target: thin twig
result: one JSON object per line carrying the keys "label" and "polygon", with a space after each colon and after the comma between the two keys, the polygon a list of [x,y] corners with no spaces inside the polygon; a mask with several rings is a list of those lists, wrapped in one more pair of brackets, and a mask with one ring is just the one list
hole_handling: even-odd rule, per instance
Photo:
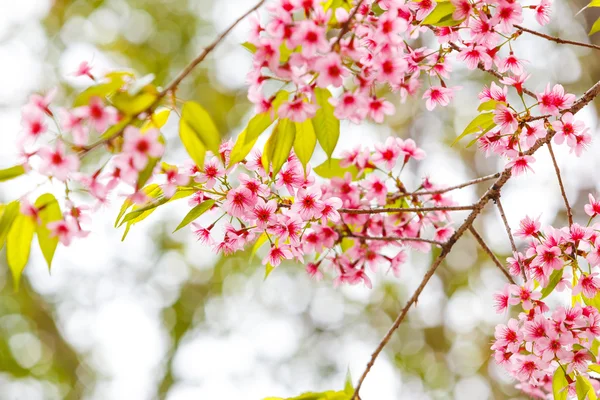
{"label": "thin twig", "polygon": [[523,27],[519,25],[514,25],[514,27],[520,30],[545,39],[551,41],[561,44],[567,44],[599,50],[600,50],[600,46],[593,44],[585,43],[577,41],[568,40],[553,36],[552,36]]}
{"label": "thin twig", "polygon": [[403,242],[401,241],[412,242],[423,242],[433,244],[441,247],[444,243],[435,240],[423,238],[413,237],[384,236],[378,237],[369,236],[356,234],[352,233],[343,233],[342,236],[343,237],[355,238],[365,240],[389,241],[391,242],[398,241]]}
{"label": "thin twig", "polygon": [[[138,113],[130,117],[130,121],[134,121],[138,117],[143,114],[151,112],[157,107],[165,96],[176,89],[183,79],[189,75],[195,67],[205,59],[209,53],[213,51],[236,26],[244,19],[263,5],[266,0],[261,0],[235,21],[225,30],[218,35],[214,41],[204,48],[202,52],[187,65],[163,90],[158,93],[156,98],[153,103]],[[121,129],[109,137],[98,141],[87,146],[81,147],[79,155],[81,157],[95,148],[104,144],[108,143],[123,134],[126,126]]]}
{"label": "thin twig", "polygon": [[350,214],[368,214],[391,213],[418,212],[443,211],[459,211],[472,210],[474,205],[468,206],[448,206],[426,207],[400,208],[385,208],[363,209],[341,208],[337,210],[341,213]]}
{"label": "thin twig", "polygon": [[527,281],[527,279],[524,267],[518,254],[517,248],[508,222],[499,196],[495,200],[498,209],[509,239],[513,253],[514,253],[520,268],[524,281]]}
{"label": "thin twig", "polygon": [[569,226],[573,226],[573,214],[572,209],[568,200],[562,179],[559,167],[558,166],[552,146],[550,141],[548,142],[547,147],[551,156],[554,167],[559,185],[561,192],[565,204],[568,220]]}
{"label": "thin twig", "polygon": [[[399,314],[373,353],[365,369],[358,380],[352,399],[355,400],[359,399],[359,391],[366,377],[369,373],[375,361],[404,319],[411,306],[415,303],[429,281],[439,266],[449,253],[458,240],[471,225],[489,201],[498,197],[500,190],[511,177],[511,168],[505,168],[498,179],[495,182],[485,193],[475,205],[471,213],[442,247],[440,254],[433,263],[424,276],[422,281]],[[566,111],[575,114],[596,97],[600,92],[600,81],[598,81]],[[544,138],[538,140],[530,149],[525,152],[525,155],[532,155],[541,147],[550,141],[556,133],[551,129]]]}
{"label": "thin twig", "polygon": [[344,35],[349,31],[352,21],[355,17],[364,0],[360,0],[349,16],[347,20],[343,25],[336,39],[336,40],[332,46],[332,49],[335,49],[339,44],[339,43]]}
{"label": "thin twig", "polygon": [[494,173],[496,174],[489,175],[471,180],[457,185],[435,190],[428,191],[424,191],[418,190],[414,192],[410,193],[400,193],[391,197],[394,199],[405,197],[420,196],[441,194],[466,187],[500,177],[500,173]]}
{"label": "thin twig", "polygon": [[489,247],[481,236],[475,229],[472,225],[468,228],[486,254],[489,256],[494,263],[512,284],[516,284],[516,283],[510,274],[498,259]]}

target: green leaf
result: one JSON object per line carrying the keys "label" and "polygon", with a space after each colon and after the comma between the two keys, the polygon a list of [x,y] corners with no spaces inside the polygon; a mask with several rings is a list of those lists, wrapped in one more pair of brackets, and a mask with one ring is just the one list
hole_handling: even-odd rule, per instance
{"label": "green leaf", "polygon": [[542,289],[541,293],[542,295],[541,299],[542,299],[548,296],[554,289],[560,281],[562,277],[563,273],[563,269],[561,267],[561,269],[553,271],[549,279],[549,283],[546,287]]}
{"label": "green leaf", "polygon": [[154,104],[157,99],[157,93],[145,91],[132,96],[126,92],[119,92],[114,94],[110,99],[113,106],[126,115],[133,116],[145,111],[149,109]]}
{"label": "green leaf", "polygon": [[352,396],[354,393],[354,386],[353,386],[351,374],[349,369],[348,369],[345,382],[344,389],[344,393],[350,396]]}
{"label": "green leaf", "polygon": [[568,394],[568,382],[565,375],[564,370],[559,366],[556,370],[553,377],[552,384],[552,388],[553,392],[554,400],[567,400]]}
{"label": "green leaf", "polygon": [[0,170],[0,182],[7,181],[15,178],[25,173],[25,169],[23,165],[17,165],[15,166]]}
{"label": "green leaf", "polygon": [[59,242],[58,237],[52,235],[51,231],[47,227],[48,223],[58,221],[62,219],[62,214],[59,203],[53,195],[49,193],[39,196],[35,203],[35,207],[40,210],[38,214],[41,223],[36,226],[36,231],[40,248],[50,270],[54,254]]}
{"label": "green leaf", "polygon": [[145,132],[151,129],[159,129],[163,127],[166,123],[170,114],[170,109],[162,109],[155,112],[151,115],[149,119],[144,122],[140,129],[141,132]]}
{"label": "green leaf", "polygon": [[243,45],[242,46],[252,53],[252,54],[256,53],[257,49],[255,45],[249,42],[245,42],[241,44]]}
{"label": "green leaf", "polygon": [[598,32],[600,32],[600,16],[594,23],[592,26],[588,35],[590,36]]}
{"label": "green leaf", "polygon": [[132,221],[132,224],[139,222],[144,219],[154,211],[158,207],[166,203],[168,199],[161,197],[153,201],[151,201],[138,208],[134,207],[132,211],[125,215],[123,219],[118,226],[120,226],[126,222]]}
{"label": "green leaf", "polygon": [[436,5],[433,11],[428,14],[422,22],[422,25],[429,25],[441,27],[455,26],[461,23],[463,21],[457,21],[452,18],[452,15],[456,9],[454,5],[450,2],[441,2]]}
{"label": "green leaf", "polygon": [[310,160],[315,149],[317,140],[313,126],[312,121],[308,119],[301,123],[295,122],[296,134],[294,144],[294,151],[300,161],[306,170],[306,166]]}
{"label": "green leaf", "polygon": [[250,120],[245,130],[239,135],[231,152],[229,165],[232,165],[243,160],[253,148],[258,138],[277,118],[277,111],[282,103],[287,100],[289,96],[289,92],[285,91],[279,91],[273,101],[273,105],[271,110],[257,115]]}
{"label": "green leaf", "polygon": [[266,232],[263,232],[256,240],[252,248],[250,260],[254,257],[260,248],[267,242],[268,238]]}
{"label": "green leaf", "polygon": [[15,290],[18,290],[22,273],[29,259],[31,244],[35,230],[35,224],[33,218],[20,214],[15,219],[7,236],[7,247],[6,251],[8,264],[13,276]]}
{"label": "green leaf", "polygon": [[192,131],[205,148],[213,152],[213,154],[218,155],[221,138],[219,131],[207,111],[199,104],[195,102],[189,101],[184,104],[181,119]]}
{"label": "green leaf", "polygon": [[192,208],[177,227],[173,232],[173,233],[186,226],[193,221],[212,208],[215,203],[216,202],[211,199],[203,202]]}
{"label": "green leaf", "polygon": [[133,77],[133,73],[122,71],[115,71],[106,75],[106,81],[89,87],[78,95],[75,99],[73,106],[76,107],[88,105],[90,101],[93,97],[98,97],[102,99],[105,99],[119,90],[125,83],[126,79]]}
{"label": "green leaf", "polygon": [[265,266],[265,271],[264,280],[266,280],[271,273],[275,268],[269,263],[268,262]]}
{"label": "green leaf", "polygon": [[320,108],[317,111],[313,119],[314,130],[320,145],[328,156],[330,159],[339,139],[340,131],[340,122],[334,115],[334,107],[328,102],[331,95],[330,90],[319,88],[315,88],[314,92],[316,101]]}
{"label": "green leaf", "polygon": [[106,140],[111,138],[121,131],[127,126],[131,123],[132,119],[130,116],[125,116],[127,117],[122,118],[118,123],[108,128],[100,137],[101,140]]}
{"label": "green leaf", "polygon": [[4,245],[5,241],[15,219],[19,214],[19,208],[20,206],[18,201],[13,201],[4,207],[2,215],[0,219],[0,250]]}
{"label": "green leaf", "polygon": [[471,121],[465,129],[462,134],[458,136],[452,144],[453,145],[455,144],[463,138],[468,135],[479,131],[480,130],[490,130],[496,125],[493,121],[494,113],[481,113]]}
{"label": "green leaf", "polygon": [[351,175],[353,180],[357,180],[359,176],[359,170],[354,165],[344,168],[340,166],[341,159],[333,158],[326,161],[318,166],[314,168],[314,172],[318,175],[324,178],[330,179],[336,177],[343,178],[348,171]]}
{"label": "green leaf", "polygon": [[188,154],[199,168],[203,169],[206,150],[206,148],[204,145],[196,135],[192,128],[184,121],[180,119],[180,127],[179,131],[180,139],[186,150]]}
{"label": "green leaf", "polygon": [[490,111],[495,110],[495,109],[498,104],[502,104],[504,105],[507,103],[497,101],[495,100],[490,100],[480,104],[478,108],[478,111]]}
{"label": "green leaf", "polygon": [[[162,194],[162,190],[158,184],[151,184],[141,189],[148,197],[153,198],[157,198]],[[128,197],[124,202],[115,221],[115,228],[122,224],[121,219],[125,214],[128,209],[135,205]]]}
{"label": "green leaf", "polygon": [[588,367],[589,370],[597,373],[600,374],[600,365],[596,364],[590,364]]}
{"label": "green leaf", "polygon": [[600,0],[593,0],[585,7],[600,7]]}
{"label": "green leaf", "polygon": [[272,166],[273,177],[278,173],[283,165],[287,160],[295,140],[296,131],[294,123],[288,119],[284,119],[279,121],[265,145],[262,156],[262,163],[265,170],[269,171],[269,165]]}
{"label": "green leaf", "polygon": [[582,375],[578,375],[576,379],[576,391],[578,400],[587,400],[585,399],[594,400],[597,398],[594,391],[593,387],[587,378],[583,377]]}

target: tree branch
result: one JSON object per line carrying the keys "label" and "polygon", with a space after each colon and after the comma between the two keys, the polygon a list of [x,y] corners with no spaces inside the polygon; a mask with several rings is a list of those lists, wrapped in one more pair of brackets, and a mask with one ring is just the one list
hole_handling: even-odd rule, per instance
{"label": "tree branch", "polygon": [[413,237],[384,236],[377,237],[361,235],[357,234],[344,232],[340,235],[343,237],[355,238],[365,240],[390,241],[390,242],[397,241],[404,242],[402,241],[409,242],[423,242],[433,244],[441,247],[444,243],[435,240],[423,238]]}
{"label": "tree branch", "polygon": [[489,180],[498,178],[500,175],[500,173],[494,173],[496,174],[489,175],[471,180],[465,182],[457,185],[445,188],[428,191],[422,191],[418,190],[414,192],[410,193],[401,193],[393,195],[391,199],[397,199],[397,198],[417,196],[441,194],[466,187]]}
{"label": "tree branch", "polygon": [[527,281],[527,279],[524,267],[521,261],[520,257],[517,256],[518,252],[516,247],[512,233],[504,211],[499,194],[496,199],[494,199],[498,209],[509,239],[513,253],[514,253],[520,268],[524,281]]}
{"label": "tree branch", "polygon": [[337,210],[341,213],[352,214],[368,214],[391,213],[420,212],[441,211],[459,211],[472,210],[474,206],[449,206],[427,207],[398,208],[383,208],[365,209],[361,209],[341,208]]}
{"label": "tree branch", "polygon": [[551,156],[554,167],[559,185],[563,199],[565,204],[568,220],[569,226],[573,226],[573,214],[572,209],[569,203],[559,169],[555,156],[551,143],[552,142],[548,142],[547,147]]}
{"label": "tree branch", "polygon": [[596,50],[600,50],[600,46],[593,44],[586,43],[575,41],[562,39],[562,38],[552,36],[523,27],[519,25],[514,25],[514,27],[521,31],[526,32],[531,34],[545,39],[551,41],[561,44],[567,44],[594,49]]}
{"label": "tree branch", "polygon": [[[500,190],[511,177],[511,168],[505,168],[499,177],[474,206],[473,210],[461,225],[442,247],[441,253],[432,264],[424,276],[422,281],[399,314],[373,353],[364,371],[358,381],[352,399],[358,400],[360,388],[378,356],[402,322],[411,306],[415,303],[425,287],[439,266],[449,253],[457,241],[472,224],[476,217],[480,214],[487,203],[491,200],[498,197]],[[600,81],[593,86],[565,112],[571,112],[574,114],[580,110],[597,96],[600,92]],[[536,152],[538,149],[551,140],[555,133],[554,131],[549,131],[545,137],[538,140],[524,155],[530,155]]]}
{"label": "tree branch", "polygon": [[349,31],[350,27],[351,24],[364,0],[360,0],[357,4],[352,12],[349,16],[348,19],[343,25],[336,39],[336,40],[332,46],[333,49],[337,48],[338,45],[339,47],[339,43],[344,35]]}
{"label": "tree branch", "polygon": [[472,225],[468,228],[486,254],[489,256],[494,263],[512,284],[516,284],[514,280],[508,271],[504,267],[489,247],[481,236],[475,229]]}

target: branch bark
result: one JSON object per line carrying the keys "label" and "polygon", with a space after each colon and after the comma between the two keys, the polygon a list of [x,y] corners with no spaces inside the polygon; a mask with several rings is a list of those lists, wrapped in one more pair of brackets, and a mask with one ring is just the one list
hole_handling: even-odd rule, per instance
{"label": "branch bark", "polygon": [[510,274],[495,255],[478,232],[475,229],[472,225],[469,228],[472,235],[473,235],[480,246],[484,251],[491,259],[494,263],[512,284],[516,284],[514,280]]}
{"label": "branch bark", "polygon": [[562,38],[549,35],[526,28],[519,25],[514,25],[514,27],[521,31],[543,38],[547,40],[555,42],[561,44],[567,44],[594,49],[595,50],[600,50],[600,46],[593,44],[586,43],[582,42],[563,39]]}
{"label": "branch bark", "polygon": [[568,220],[569,226],[573,226],[573,214],[572,209],[568,200],[562,179],[559,167],[558,166],[552,146],[550,141],[547,145],[553,163],[561,193],[565,204]]}

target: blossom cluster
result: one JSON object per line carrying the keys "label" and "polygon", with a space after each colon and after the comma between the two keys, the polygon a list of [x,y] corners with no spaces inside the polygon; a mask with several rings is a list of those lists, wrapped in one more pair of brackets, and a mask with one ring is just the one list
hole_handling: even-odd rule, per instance
{"label": "blossom cluster", "polygon": [[[337,283],[363,283],[371,288],[371,281],[367,273],[383,265],[398,275],[400,265],[407,259],[406,246],[427,252],[432,244],[423,239],[429,228],[435,241],[443,241],[453,233],[448,213],[444,211],[418,212],[379,212],[390,206],[400,207],[447,206],[453,204],[448,196],[441,194],[424,195],[418,194],[397,198],[392,195],[404,186],[396,174],[400,163],[403,167],[411,159],[422,160],[426,154],[410,139],[389,138],[384,145],[379,145],[373,150],[359,147],[345,153],[339,164],[347,170],[343,178],[333,178],[326,184],[313,175],[309,164],[305,170],[293,152],[276,176],[264,169],[261,151],[255,150],[245,161],[228,166],[230,144],[224,143],[220,157],[212,156],[201,170],[196,170],[192,177],[198,184],[198,191],[190,201],[190,206],[196,206],[207,200],[214,201],[215,220],[207,224],[192,223],[192,228],[201,242],[212,245],[216,251],[229,254],[242,249],[251,243],[268,244],[269,249],[262,262],[272,268],[276,267],[284,260],[295,260],[307,263],[307,273],[321,279],[323,260],[331,269]],[[432,190],[437,188],[426,178],[419,189]],[[215,234],[216,221],[226,220],[220,233]],[[314,258],[309,262],[304,256]],[[356,215],[355,211],[367,211]]]}
{"label": "blossom cluster", "polygon": [[[518,253],[508,259],[508,269],[512,275],[519,276],[523,268],[528,281],[521,286],[507,284],[504,290],[494,295],[498,312],[507,311],[510,306],[518,306],[523,310],[517,318],[511,318],[506,325],[502,324],[496,327],[495,341],[491,349],[495,351],[495,360],[520,382],[520,388],[535,398],[548,398],[547,393],[552,393],[552,378],[558,367],[563,369],[569,384],[568,391],[574,396],[576,375],[588,376],[590,364],[598,363],[597,347],[600,336],[600,315],[597,308],[597,297],[600,293],[600,238],[597,224],[585,227],[574,223],[570,226],[558,229],[549,226],[542,230],[538,220],[527,217],[521,221],[519,229],[514,232],[516,236],[528,241],[528,245],[524,253]],[[569,294],[572,300],[572,307],[561,306],[551,310],[543,299],[555,290]],[[600,213],[600,203],[591,194],[584,210],[590,218],[590,225]],[[594,391],[600,391],[600,385],[596,385]]]}
{"label": "blossom cluster", "polygon": [[[485,69],[497,68],[500,73],[512,72],[516,81],[523,81],[524,60],[517,58],[512,50],[502,57],[500,50],[518,37],[514,25],[523,22],[523,7],[519,2],[488,0],[473,2],[465,0],[451,0],[447,14],[432,14],[438,5],[435,1],[375,0],[362,1],[356,10],[340,2],[322,2],[315,0],[277,0],[269,5],[269,19],[262,24],[257,18],[253,20],[249,43],[255,47],[253,69],[248,73],[249,97],[260,113],[270,108],[273,98],[269,96],[268,82],[283,82],[295,88],[293,95],[279,110],[280,117],[300,121],[314,116],[317,108],[313,91],[315,87],[339,89],[342,93],[329,100],[335,107],[336,118],[359,122],[367,118],[380,122],[395,111],[391,103],[375,94],[384,86],[399,94],[403,101],[407,96],[417,94],[424,81],[429,84],[423,95],[428,109],[448,105],[459,86],[447,87],[445,80],[450,78],[452,52],[458,51],[457,58],[472,70],[480,65]],[[543,25],[549,21],[550,1],[544,0],[528,7],[534,11],[537,21]],[[438,46],[426,47],[411,46],[426,31],[432,31],[438,41]]]}

